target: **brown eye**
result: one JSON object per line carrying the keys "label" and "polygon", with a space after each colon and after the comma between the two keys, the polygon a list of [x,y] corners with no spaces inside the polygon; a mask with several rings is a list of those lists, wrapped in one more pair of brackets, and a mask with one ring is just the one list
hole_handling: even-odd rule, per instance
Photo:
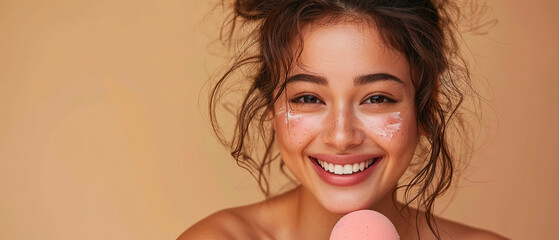
{"label": "brown eye", "polygon": [[290,101],[294,103],[310,104],[314,104],[323,103],[319,98],[313,95],[302,95],[304,96],[300,96]]}
{"label": "brown eye", "polygon": [[383,103],[394,103],[395,101],[385,96],[381,95],[373,95],[365,100],[364,103],[380,104]]}

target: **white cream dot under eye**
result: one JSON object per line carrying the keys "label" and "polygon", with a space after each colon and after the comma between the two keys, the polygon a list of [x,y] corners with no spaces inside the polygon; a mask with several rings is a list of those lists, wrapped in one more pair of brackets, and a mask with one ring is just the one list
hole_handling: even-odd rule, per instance
{"label": "white cream dot under eye", "polygon": [[390,113],[386,113],[370,115],[361,115],[359,116],[362,120],[363,125],[372,131],[380,136],[388,142],[392,139],[395,133],[400,130],[401,126],[403,120],[400,112],[394,112]]}

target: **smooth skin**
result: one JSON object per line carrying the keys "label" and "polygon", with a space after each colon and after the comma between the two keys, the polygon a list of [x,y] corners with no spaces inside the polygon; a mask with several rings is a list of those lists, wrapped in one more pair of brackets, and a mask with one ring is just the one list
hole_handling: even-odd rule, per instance
{"label": "smooth skin", "polygon": [[[336,23],[322,24],[311,24],[303,29],[304,48],[297,65],[291,71],[289,76],[304,75],[288,83],[286,91],[274,107],[276,114],[271,123],[276,133],[276,139],[282,159],[301,185],[291,191],[265,201],[246,206],[219,211],[197,223],[183,233],[178,239],[328,239],[331,230],[337,221],[346,213],[361,209],[370,209],[380,212],[389,218],[395,226],[402,240],[417,239],[417,230],[421,233],[421,239],[435,239],[423,218],[423,214],[412,208],[410,214],[403,216],[399,214],[400,203],[396,207],[392,201],[392,191],[413,157],[419,136],[414,107],[415,90],[411,81],[409,64],[404,55],[385,46],[381,41],[374,24],[366,21],[343,20]],[[376,165],[371,175],[361,182],[350,186],[334,186],[321,180],[308,157],[316,153],[333,155],[374,154],[384,157]],[[493,233],[436,217],[442,239],[506,239]],[[381,136],[371,127],[379,124],[368,124],[374,116],[398,112],[403,122],[390,140]],[[355,81],[361,77],[373,74],[385,74],[393,77],[372,81]],[[416,223],[415,215],[419,214],[420,223]]]}

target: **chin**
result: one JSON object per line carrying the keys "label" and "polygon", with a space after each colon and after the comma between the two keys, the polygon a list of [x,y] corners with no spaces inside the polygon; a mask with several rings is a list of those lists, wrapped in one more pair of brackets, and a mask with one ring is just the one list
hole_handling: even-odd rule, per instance
{"label": "chin", "polygon": [[329,194],[322,194],[321,196],[317,196],[319,201],[324,208],[330,212],[337,214],[344,215],[351,212],[364,209],[369,209],[379,200],[373,196],[364,196],[363,193],[346,191],[336,191]]}

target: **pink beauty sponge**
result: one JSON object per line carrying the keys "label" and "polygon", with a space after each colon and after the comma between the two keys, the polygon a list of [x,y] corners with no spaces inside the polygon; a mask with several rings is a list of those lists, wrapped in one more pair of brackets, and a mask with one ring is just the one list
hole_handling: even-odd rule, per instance
{"label": "pink beauty sponge", "polygon": [[358,210],[345,215],[337,222],[332,231],[330,236],[330,240],[399,240],[399,236],[394,226],[389,219],[380,213],[370,210]]}

